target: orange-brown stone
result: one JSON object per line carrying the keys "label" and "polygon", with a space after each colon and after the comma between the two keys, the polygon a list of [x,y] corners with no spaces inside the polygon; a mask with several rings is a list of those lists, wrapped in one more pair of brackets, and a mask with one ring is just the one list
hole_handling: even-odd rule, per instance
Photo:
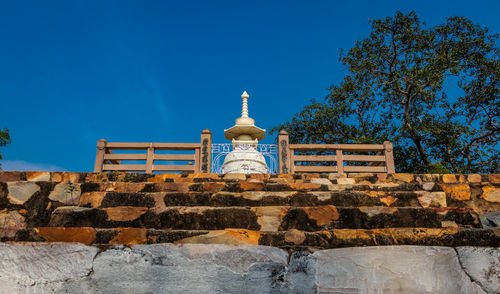
{"label": "orange-brown stone", "polygon": [[217,244],[240,245],[258,245],[261,234],[260,232],[242,229],[228,229],[222,230],[211,231],[207,234],[186,238],[175,242],[177,244],[186,244],[190,243],[205,244]]}
{"label": "orange-brown stone", "polygon": [[245,181],[240,181],[240,186],[243,190],[248,191],[261,191],[264,187],[265,186],[263,182],[258,183],[254,183]]}
{"label": "orange-brown stone", "polygon": [[202,183],[203,191],[208,192],[217,192],[223,190],[225,187],[225,182],[204,182]]}
{"label": "orange-brown stone", "polygon": [[81,206],[88,206],[96,208],[101,206],[103,200],[107,192],[86,192],[81,195],[79,199],[78,205]]}
{"label": "orange-brown stone", "polygon": [[442,178],[443,183],[456,183],[457,181],[456,175],[452,174],[444,174],[443,173]]}
{"label": "orange-brown stone", "polygon": [[320,174],[318,173],[305,173],[307,174],[302,174],[302,179],[305,180],[311,180],[315,178],[320,178]]}
{"label": "orange-brown stone", "polygon": [[292,190],[305,191],[309,191],[317,189],[318,189],[322,186],[320,184],[312,183],[293,183],[295,184],[291,184],[290,186]]}
{"label": "orange-brown stone", "polygon": [[306,236],[304,232],[296,229],[291,229],[286,232],[284,236],[286,242],[294,243],[295,245],[299,245],[303,243],[306,239]]}
{"label": "orange-brown stone", "polygon": [[69,181],[73,183],[75,183],[79,182],[80,177],[80,173],[70,172],[54,172],[53,174],[52,172],[52,177],[51,181],[56,182],[60,182]]}
{"label": "orange-brown stone", "polygon": [[388,174],[377,174],[377,183],[385,183],[387,180]]}
{"label": "orange-brown stone", "polygon": [[148,179],[149,182],[165,182],[167,178],[168,179],[172,179],[179,178],[181,177],[181,174],[173,173],[164,173],[162,174],[156,174],[155,176]]}
{"label": "orange-brown stone", "polygon": [[35,230],[39,235],[45,239],[50,242],[77,242],[85,244],[91,244],[95,240],[96,234],[95,229],[88,227],[62,228],[64,227],[41,227],[39,228],[35,228]]}
{"label": "orange-brown stone", "polygon": [[1,171],[0,172],[0,182],[19,181],[21,181],[21,173],[19,172]]}
{"label": "orange-brown stone", "polygon": [[489,174],[488,176],[488,180],[492,183],[494,183],[499,184],[500,182],[500,174]]}
{"label": "orange-brown stone", "polygon": [[445,193],[451,198],[455,200],[470,200],[471,194],[471,190],[469,185],[467,184],[439,184]]}
{"label": "orange-brown stone", "polygon": [[381,202],[388,206],[390,206],[399,199],[392,196],[389,195],[389,196],[381,198],[380,199]]}
{"label": "orange-brown stone", "polygon": [[[269,179],[271,175],[269,174],[249,174],[248,177],[249,181],[251,179],[259,180],[260,181],[264,181],[265,179]],[[280,175],[288,175],[286,174],[278,174],[278,177],[280,177]]]}
{"label": "orange-brown stone", "polygon": [[393,179],[394,179],[401,182],[409,183],[413,181],[414,180],[414,176],[413,174],[403,173],[392,174]]}
{"label": "orange-brown stone", "polygon": [[251,209],[256,215],[258,219],[257,220],[258,224],[261,226],[260,231],[278,231],[278,229],[284,216],[288,213],[289,207],[279,206],[263,206],[261,207],[252,207]]}
{"label": "orange-brown stone", "polygon": [[245,181],[247,177],[246,178],[246,174],[238,173],[227,173],[229,174],[225,174],[223,178],[226,180],[240,180]]}
{"label": "orange-brown stone", "polygon": [[115,221],[131,221],[136,219],[140,217],[148,211],[148,207],[140,207],[122,206],[118,206],[120,207],[115,207],[105,208],[103,209],[107,212],[108,218],[108,220]]}
{"label": "orange-brown stone", "polygon": [[481,196],[481,198],[485,199],[487,201],[491,202],[495,202],[500,203],[500,188],[489,185],[490,186],[484,186],[482,189],[483,193]]}
{"label": "orange-brown stone", "polygon": [[339,218],[339,213],[336,207],[332,205],[326,205],[326,206],[304,207],[303,208],[303,209],[306,213],[310,219],[315,220],[317,225],[319,226],[328,225],[332,223],[332,221],[338,220]]}
{"label": "orange-brown stone", "polygon": [[50,172],[26,172],[26,175],[27,181],[50,181]]}
{"label": "orange-brown stone", "polygon": [[175,182],[174,183],[170,182],[164,182],[160,183],[153,183],[155,191],[176,192],[186,193],[189,192],[189,186],[192,185],[191,183]]}
{"label": "orange-brown stone", "polygon": [[119,232],[118,233],[109,243],[110,244],[123,244],[127,245],[134,244],[143,244],[147,242],[147,239],[146,234],[147,230],[144,228],[120,228]]}
{"label": "orange-brown stone", "polygon": [[482,179],[481,175],[477,174],[471,174],[467,176],[467,178],[468,182],[473,183],[479,183],[483,180]]}
{"label": "orange-brown stone", "polygon": [[192,173],[194,174],[189,174],[187,178],[203,178],[216,179],[220,179],[220,176],[218,174],[212,173]]}

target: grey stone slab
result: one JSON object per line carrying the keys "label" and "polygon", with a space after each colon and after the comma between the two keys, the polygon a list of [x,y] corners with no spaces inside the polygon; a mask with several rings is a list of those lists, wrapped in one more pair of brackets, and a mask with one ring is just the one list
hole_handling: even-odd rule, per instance
{"label": "grey stone slab", "polygon": [[312,255],[316,260],[316,270],[315,279],[319,293],[443,293],[458,294],[485,293],[476,283],[472,282],[465,272],[461,268],[456,252],[453,248],[441,247],[406,246],[379,246],[381,247],[348,248],[318,251]]}
{"label": "grey stone slab", "polygon": [[89,275],[92,269],[92,262],[98,251],[97,248],[77,243],[18,243],[12,244],[4,243],[0,243],[0,293],[17,293],[36,292],[47,293],[59,287],[59,284],[72,280],[80,280]]}
{"label": "grey stone slab", "polygon": [[473,280],[489,293],[500,293],[500,249],[496,248],[470,247],[460,247],[455,250],[457,250],[458,256],[464,270]]}

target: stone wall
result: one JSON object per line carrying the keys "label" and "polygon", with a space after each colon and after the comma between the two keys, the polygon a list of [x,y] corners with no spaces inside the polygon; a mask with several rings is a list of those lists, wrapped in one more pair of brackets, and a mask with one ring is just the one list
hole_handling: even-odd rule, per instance
{"label": "stone wall", "polygon": [[269,175],[165,174],[38,172],[0,172],[0,293],[286,293],[500,293],[500,175],[326,174]]}
{"label": "stone wall", "polygon": [[498,293],[500,285],[500,250],[496,248],[478,247],[461,247],[457,248],[409,246],[366,247],[320,250],[313,253],[295,252],[290,255],[285,251],[274,247],[242,245],[174,245],[170,244],[115,246],[104,249],[76,243],[41,243],[7,244],[0,244],[0,293],[199,293],[448,293],[453,294]]}

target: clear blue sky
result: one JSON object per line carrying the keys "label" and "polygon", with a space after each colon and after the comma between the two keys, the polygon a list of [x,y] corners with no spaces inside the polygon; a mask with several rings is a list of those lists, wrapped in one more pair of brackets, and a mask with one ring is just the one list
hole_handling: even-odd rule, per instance
{"label": "clear blue sky", "polygon": [[[326,96],[328,85],[341,81],[346,69],[338,62],[339,48],[351,48],[355,41],[366,37],[370,30],[368,20],[394,15],[397,10],[405,12],[415,10],[421,19],[431,26],[443,23],[448,16],[464,16],[496,33],[500,33],[500,1],[252,1],[29,1],[5,1],[0,1],[0,128],[10,128],[13,144],[0,148],[4,157],[3,166],[5,170],[49,170],[92,171],[95,157],[96,141],[102,138],[117,142],[199,142],[201,130],[207,128],[212,131],[215,143],[224,143],[223,130],[232,126],[240,113],[241,103],[240,96],[244,89],[250,94],[249,111],[258,126],[267,129],[289,119],[312,99],[320,100]],[[274,139],[267,137],[263,143],[272,143]]]}

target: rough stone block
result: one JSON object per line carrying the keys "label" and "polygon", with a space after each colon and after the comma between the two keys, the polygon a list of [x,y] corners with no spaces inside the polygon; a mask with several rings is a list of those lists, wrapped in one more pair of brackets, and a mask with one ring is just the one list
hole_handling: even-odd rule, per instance
{"label": "rough stone block", "polygon": [[26,182],[7,182],[8,188],[8,198],[10,203],[15,204],[22,205],[32,197],[36,192],[40,191],[40,187],[36,183],[32,182]]}
{"label": "rough stone block", "polygon": [[500,249],[496,248],[466,247],[460,247],[456,248],[462,267],[475,283],[479,284],[487,293],[498,293],[500,290]]}
{"label": "rough stone block", "polygon": [[471,190],[469,185],[467,184],[439,184],[440,186],[447,195],[451,198],[455,200],[470,200],[471,194]]}
{"label": "rough stone block", "polygon": [[495,202],[500,203],[500,188],[492,186],[488,185],[490,186],[484,186],[482,189],[483,193],[481,196],[481,198],[485,199],[487,201],[491,202]]}
{"label": "rough stone block", "polygon": [[14,237],[19,230],[26,228],[25,217],[21,215],[18,211],[7,211],[7,209],[3,209],[5,210],[0,210],[0,238],[6,237],[10,238]]}
{"label": "rough stone block", "polygon": [[0,182],[20,181],[24,180],[21,172],[11,171],[0,171]]}
{"label": "rough stone block", "polygon": [[69,205],[74,205],[78,203],[81,193],[80,184],[76,184],[69,182],[64,182],[56,185],[49,195],[49,199],[53,201],[57,201]]}
{"label": "rough stone block", "polygon": [[456,252],[451,248],[439,247],[392,246],[384,247],[349,248],[318,251],[311,255],[315,262],[315,280],[318,293],[472,293],[484,293],[482,289],[469,278],[461,268]]}
{"label": "rough stone block", "polygon": [[26,172],[26,175],[27,181],[35,181],[33,182],[40,181],[50,181],[50,172]]}
{"label": "rough stone block", "polygon": [[73,228],[55,227],[41,227],[39,228],[35,228],[35,230],[39,236],[43,237],[46,241],[53,242],[76,242],[86,244],[91,244],[95,240],[96,236],[96,232],[94,228],[86,227]]}
{"label": "rough stone block", "polygon": [[412,174],[401,173],[397,173],[392,175],[392,178],[398,182],[411,183],[414,179],[414,175]]}

